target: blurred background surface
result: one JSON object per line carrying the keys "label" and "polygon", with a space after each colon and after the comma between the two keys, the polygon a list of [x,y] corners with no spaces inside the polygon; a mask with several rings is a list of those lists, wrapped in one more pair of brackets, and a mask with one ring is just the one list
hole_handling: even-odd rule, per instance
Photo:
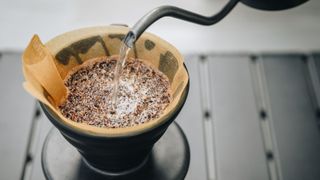
{"label": "blurred background surface", "polygon": [[[221,22],[213,26],[205,27],[165,17],[147,30],[174,44],[184,55],[187,67],[189,71],[191,84],[189,97],[177,120],[185,132],[189,141],[191,150],[191,163],[186,179],[191,180],[260,180],[264,179],[279,180],[307,179],[312,180],[320,179],[320,134],[319,130],[320,114],[320,22],[320,1],[313,0],[291,10],[275,12],[259,11],[240,4]],[[20,179],[33,180],[44,179],[41,168],[41,149],[46,135],[51,127],[50,123],[39,109],[35,100],[22,89],[21,54],[34,33],[38,34],[44,42],[61,33],[82,27],[120,23],[132,25],[148,11],[158,6],[167,4],[177,6],[206,15],[212,15],[228,1],[224,0],[212,0],[156,1],[138,0],[134,1],[116,0],[105,1],[101,0],[58,0],[54,1],[34,0],[2,0],[0,4],[0,103],[0,179]]]}
{"label": "blurred background surface", "polygon": [[[320,6],[319,1],[312,0],[296,8],[284,11],[271,12],[256,10],[239,3],[233,11],[221,22],[213,26],[201,26],[185,22],[170,18],[164,18],[152,26],[147,30],[156,34],[170,42],[183,52],[187,53],[194,52],[229,51],[256,51],[275,50],[279,51],[286,50],[304,50],[317,49],[320,44],[319,38],[320,26],[319,20],[320,14],[319,10]],[[181,7],[205,15],[211,15],[221,8],[228,1],[224,0],[199,0],[195,1],[191,0],[176,1],[160,0],[155,1],[139,0],[132,1],[122,0],[95,0],[91,1],[87,0],[70,0],[66,1],[62,0],[49,1],[41,0],[2,0],[0,3],[0,21],[1,25],[0,44],[0,49],[19,50],[24,49],[33,34],[37,33],[45,41],[46,41],[57,35],[70,30],[88,26],[105,25],[116,23],[123,23],[132,26],[139,18],[152,9],[158,6],[167,4]]]}

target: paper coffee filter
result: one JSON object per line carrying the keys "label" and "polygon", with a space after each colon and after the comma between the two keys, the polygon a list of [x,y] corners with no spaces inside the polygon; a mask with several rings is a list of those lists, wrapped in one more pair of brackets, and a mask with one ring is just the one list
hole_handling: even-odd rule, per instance
{"label": "paper coffee filter", "polygon": [[37,36],[34,37],[26,49],[23,56],[23,70],[25,78],[24,87],[29,93],[40,101],[48,106],[51,111],[55,114],[62,123],[83,132],[98,136],[125,136],[138,134],[158,126],[166,121],[176,110],[183,102],[186,94],[186,88],[189,78],[183,63],[183,58],[176,48],[160,38],[150,33],[144,33],[138,40],[129,53],[129,57],[137,58],[152,66],[167,75],[171,85],[172,101],[164,111],[158,118],[137,126],[120,128],[102,128],[75,122],[63,116],[58,107],[65,99],[67,90],[63,83],[64,78],[73,68],[90,59],[103,56],[107,56],[118,55],[122,39],[123,39],[129,28],[117,26],[105,26],[101,27],[91,27],[68,32],[56,37],[43,45]]}

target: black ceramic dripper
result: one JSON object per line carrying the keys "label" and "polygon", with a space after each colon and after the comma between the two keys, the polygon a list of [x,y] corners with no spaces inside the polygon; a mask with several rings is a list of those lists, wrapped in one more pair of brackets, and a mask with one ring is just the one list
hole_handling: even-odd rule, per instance
{"label": "black ceramic dripper", "polygon": [[[176,128],[161,141],[166,145],[155,145],[162,136],[172,124],[186,101],[189,88],[189,77],[187,69],[184,65],[182,56],[177,49],[164,40],[150,33],[144,33],[135,44],[130,57],[135,57],[142,60],[151,58],[154,62],[149,62],[152,66],[165,74],[171,80],[172,88],[172,96],[173,100],[170,105],[158,120],[151,121],[138,126],[121,128],[102,128],[79,123],[70,120],[61,115],[57,107],[46,101],[41,106],[45,114],[61,134],[57,133],[51,138],[47,138],[46,144],[53,144],[56,149],[62,151],[53,151],[55,148],[44,148],[43,154],[47,155],[42,157],[44,174],[50,179],[62,174],[75,177],[79,171],[91,174],[98,174],[104,179],[125,178],[142,174],[149,173],[149,177],[159,174],[172,176],[172,178],[162,178],[165,179],[183,179],[188,169],[189,159],[188,143],[182,131]],[[72,69],[81,65],[73,56],[61,56],[61,54],[69,53],[71,49],[79,53],[80,62],[89,61],[102,55],[109,56],[117,55],[120,46],[123,38],[129,29],[125,27],[117,26],[100,26],[96,27],[84,28],[62,34],[50,40],[46,46],[52,53],[61,72],[70,72]],[[68,154],[67,148],[71,150],[67,144],[63,144],[65,138],[70,143],[74,153]],[[67,173],[64,169],[64,163],[69,166],[74,165]],[[175,160],[179,157],[171,158],[178,155],[181,159],[180,164]],[[179,143],[181,148],[170,148]],[[38,93],[43,94],[46,93],[42,88]],[[164,171],[166,167],[171,167],[169,171]],[[176,66],[166,66],[169,64],[176,64]],[[82,49],[88,49],[85,53]],[[58,137],[62,141],[56,141]],[[62,165],[51,165],[58,163]],[[62,62],[61,57],[65,58]],[[165,161],[165,163],[158,163]]]}

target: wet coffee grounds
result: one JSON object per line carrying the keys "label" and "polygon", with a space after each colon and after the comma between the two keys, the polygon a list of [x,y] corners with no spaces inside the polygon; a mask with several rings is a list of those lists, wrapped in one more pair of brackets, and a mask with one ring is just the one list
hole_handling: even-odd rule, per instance
{"label": "wet coffee grounds", "polygon": [[144,63],[140,60],[134,59],[128,59],[123,69],[120,77],[116,108],[112,106],[112,94],[114,71],[117,61],[116,57],[102,57],[89,60],[78,67],[66,76],[65,82],[68,92],[66,100],[58,107],[64,116],[76,122],[89,124],[93,126],[111,128],[126,127],[130,127],[145,123],[160,116],[171,100],[169,79],[161,72]]}

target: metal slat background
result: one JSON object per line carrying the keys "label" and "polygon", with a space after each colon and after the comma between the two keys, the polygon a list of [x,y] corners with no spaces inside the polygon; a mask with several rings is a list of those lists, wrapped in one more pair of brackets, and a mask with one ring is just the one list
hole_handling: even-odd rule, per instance
{"label": "metal slat background", "polygon": [[204,145],[202,115],[201,105],[199,76],[198,65],[199,61],[197,56],[186,56],[185,63],[189,73],[190,81],[190,87],[188,97],[184,106],[180,113],[176,119],[183,130],[187,136],[190,147],[191,154],[191,159],[188,173],[186,177],[187,180],[202,179],[206,179],[207,174],[206,169],[206,159]]}
{"label": "metal slat background", "polygon": [[280,175],[283,179],[294,180],[309,179],[311,180],[320,179],[320,135],[317,123],[315,109],[312,102],[310,88],[308,81],[307,65],[302,59],[302,55],[264,55],[262,57],[265,74],[267,90],[270,103],[270,112],[278,154],[275,155],[279,160]]}
{"label": "metal slat background", "polygon": [[[316,73],[318,76],[318,80],[320,80],[320,53],[314,53],[312,56],[312,57],[315,62],[315,67],[317,72]],[[315,89],[316,94],[320,96],[320,89],[318,88]],[[318,102],[318,106],[320,103],[320,102]]]}
{"label": "metal slat background", "polygon": [[225,55],[223,56],[212,56],[210,59],[210,77],[212,100],[212,107],[214,126],[214,131],[218,171],[218,179],[229,180],[258,180],[269,179],[268,172],[259,120],[253,88],[250,67],[249,56],[245,55]]}
{"label": "metal slat background", "polygon": [[34,113],[35,103],[34,99],[23,90],[22,85],[23,80],[21,62],[21,53],[3,53],[0,59],[0,104],[1,102],[0,112],[0,179],[9,180],[19,179],[23,170],[26,158],[27,148],[29,136],[32,125],[31,126]]}
{"label": "metal slat background", "polygon": [[[177,120],[183,129],[189,141],[191,152],[190,169],[185,179],[214,180],[258,180],[269,179],[273,180],[320,179],[320,110],[319,106],[320,94],[320,53],[311,54],[257,54],[251,57],[247,54],[223,54],[201,55],[197,54],[185,56],[187,66],[190,76],[190,89],[188,99]],[[43,114],[37,113],[34,99],[23,90],[21,85],[23,80],[20,62],[21,53],[15,53],[5,52],[0,59],[0,100],[1,104],[0,139],[0,179],[11,179],[38,180],[44,179],[41,167],[41,151],[44,138],[52,125]],[[30,158],[26,163],[27,153]]]}
{"label": "metal slat background", "polygon": [[[314,53],[313,56],[315,58],[316,62],[317,69],[320,70],[320,53]],[[320,72],[318,75],[320,76]]]}

